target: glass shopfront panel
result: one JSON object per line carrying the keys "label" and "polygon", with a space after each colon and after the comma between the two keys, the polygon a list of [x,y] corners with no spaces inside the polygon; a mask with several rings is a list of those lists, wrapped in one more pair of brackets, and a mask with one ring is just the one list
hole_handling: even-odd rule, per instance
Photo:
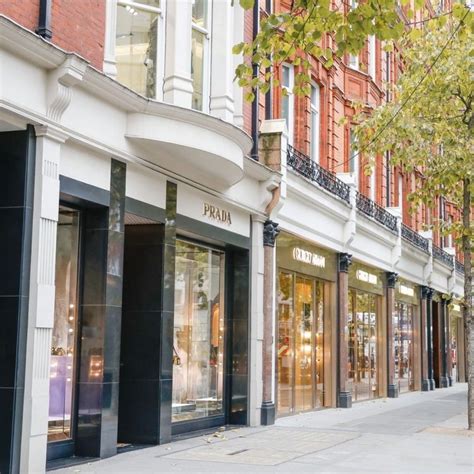
{"label": "glass shopfront panel", "polygon": [[348,386],[352,394],[354,402],[378,397],[377,374],[377,328],[376,295],[352,289],[349,290],[348,311],[348,329],[349,333],[348,356]]}
{"label": "glass shopfront panel", "polygon": [[406,392],[414,390],[414,382],[413,369],[414,365],[413,332],[413,325],[414,309],[413,305],[404,302],[396,301],[395,305],[395,309],[392,320],[393,328],[393,343],[395,370],[395,383],[398,383],[398,388],[400,393]]}
{"label": "glass shopfront panel", "polygon": [[177,422],[197,419],[214,415],[223,414],[224,324],[224,252],[196,244],[178,240],[176,250],[175,304],[173,345],[173,378],[172,401],[172,421]]}
{"label": "glass shopfront panel", "polygon": [[279,312],[278,333],[278,414],[283,415],[322,407],[324,402],[323,342],[324,326],[324,313],[323,282],[319,280],[287,271],[281,270],[279,274],[278,308]]}
{"label": "glass shopfront panel", "polygon": [[55,308],[50,367],[49,408],[48,431],[48,441],[64,441],[72,438],[73,424],[74,387],[76,368],[76,360],[78,312],[79,229],[80,221],[80,215],[79,211],[60,206],[57,230],[55,293]]}

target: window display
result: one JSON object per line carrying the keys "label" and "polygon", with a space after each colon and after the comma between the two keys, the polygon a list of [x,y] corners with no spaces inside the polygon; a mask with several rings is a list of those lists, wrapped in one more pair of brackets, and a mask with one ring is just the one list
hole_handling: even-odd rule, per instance
{"label": "window display", "polygon": [[414,309],[412,305],[402,302],[397,301],[395,304],[395,311],[393,315],[393,344],[395,368],[395,378],[400,393],[414,390],[413,365],[413,317]]}
{"label": "window display", "polygon": [[371,294],[358,291],[352,289],[349,291],[348,318],[349,341],[348,350],[348,384],[349,388],[352,392],[354,401],[363,400],[378,397],[377,376],[377,329],[376,296]]}
{"label": "window display", "polygon": [[324,395],[323,352],[323,321],[324,317],[323,282],[284,271],[280,271],[278,299],[279,307],[278,336],[278,414],[285,414],[323,407]]}
{"label": "window display", "polygon": [[223,413],[224,328],[224,252],[196,244],[178,240],[176,250],[175,304],[173,344],[173,372],[172,417],[173,422],[190,420]]}
{"label": "window display", "polygon": [[57,230],[55,310],[51,352],[50,371],[48,441],[56,441],[68,439],[72,437],[71,417],[73,412],[73,395],[74,391],[76,339],[78,312],[78,304],[77,299],[79,247],[79,226],[80,216],[79,211],[60,207],[59,218]]}

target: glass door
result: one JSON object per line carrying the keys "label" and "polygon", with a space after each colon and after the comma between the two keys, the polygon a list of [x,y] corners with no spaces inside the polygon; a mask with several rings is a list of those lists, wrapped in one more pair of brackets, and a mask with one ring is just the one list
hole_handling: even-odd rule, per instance
{"label": "glass door", "polygon": [[296,277],[295,320],[295,381],[294,385],[295,391],[295,411],[303,411],[313,408],[313,393],[314,377],[315,373],[313,347],[315,346],[314,341],[313,306],[313,281],[298,276]]}
{"label": "glass door", "polygon": [[79,240],[80,234],[80,211],[60,206],[57,230],[55,288],[55,309],[50,363],[49,406],[48,429],[48,442],[71,441],[73,436],[74,393],[76,366],[78,311]]}
{"label": "glass door", "polygon": [[413,368],[413,342],[412,338],[413,332],[413,306],[402,302],[396,302],[395,308],[395,312],[393,316],[394,359],[395,363],[395,377],[398,382],[398,388],[400,393],[407,392],[414,389]]}

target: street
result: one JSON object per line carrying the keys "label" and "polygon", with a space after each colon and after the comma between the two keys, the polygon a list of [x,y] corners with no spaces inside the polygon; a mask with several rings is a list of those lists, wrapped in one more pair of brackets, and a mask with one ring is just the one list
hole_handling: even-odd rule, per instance
{"label": "street", "polygon": [[383,399],[356,404],[350,409],[330,409],[277,419],[276,426],[266,427],[230,429],[174,442],[170,444],[125,452],[109,459],[72,466],[54,472],[75,473],[129,473],[204,472],[208,473],[235,472],[441,472],[474,472],[474,437],[466,429],[466,384],[458,384],[448,389],[439,389],[432,392],[415,392],[402,395],[396,399]]}

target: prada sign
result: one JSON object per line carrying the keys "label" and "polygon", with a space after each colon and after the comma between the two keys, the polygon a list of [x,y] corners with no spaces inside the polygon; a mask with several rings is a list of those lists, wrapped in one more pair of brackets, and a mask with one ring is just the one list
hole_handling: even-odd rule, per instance
{"label": "prada sign", "polygon": [[231,215],[230,211],[223,209],[217,207],[208,203],[203,203],[203,210],[202,215],[212,220],[219,222],[223,224],[230,225],[232,224]]}

